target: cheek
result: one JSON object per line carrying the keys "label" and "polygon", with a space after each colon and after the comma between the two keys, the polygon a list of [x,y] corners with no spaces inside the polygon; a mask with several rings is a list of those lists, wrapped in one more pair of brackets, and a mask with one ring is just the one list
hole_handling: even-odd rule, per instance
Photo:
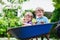
{"label": "cheek", "polygon": [[29,18],[30,21],[32,18]]}
{"label": "cheek", "polygon": [[28,18],[28,21],[31,21],[32,19],[33,18]]}
{"label": "cheek", "polygon": [[25,19],[28,20],[28,18]]}
{"label": "cheek", "polygon": [[45,14],[42,13],[41,15],[43,16]]}

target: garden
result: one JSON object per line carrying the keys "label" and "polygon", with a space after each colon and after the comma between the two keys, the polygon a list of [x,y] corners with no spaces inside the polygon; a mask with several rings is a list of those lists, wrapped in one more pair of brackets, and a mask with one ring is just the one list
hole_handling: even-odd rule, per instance
{"label": "garden", "polygon": [[[14,5],[14,3],[16,3],[21,4],[16,7],[16,5],[11,7],[12,8],[9,7],[8,9],[8,6],[6,6],[3,8],[3,12],[1,13],[0,14],[0,38],[2,38],[6,37],[6,38],[10,36],[10,37],[14,38],[13,37],[12,35],[8,35],[7,32],[8,28],[14,28],[21,27],[23,25],[21,21],[23,21],[20,19],[24,17],[22,16],[24,16],[26,11],[29,11],[33,13],[35,19],[34,10],[29,9],[31,10],[26,10],[22,12],[21,11],[21,16],[18,17],[18,11],[20,8],[20,11],[22,7],[20,6],[23,2],[30,1],[28,0],[18,0],[18,2],[15,2],[15,0],[9,0],[7,1]],[[49,20],[51,22],[56,22],[60,20],[60,0],[52,0],[54,8],[55,8],[53,12],[45,12],[44,16],[45,14],[46,18],[47,16]],[[57,39],[56,31],[54,31],[56,30],[52,31],[56,26],[56,24],[54,25],[53,26],[51,31],[50,38],[52,38],[55,39],[53,38]],[[1,0],[0,0],[0,4],[5,5],[5,3]],[[12,38],[12,40],[13,40],[13,39]]]}

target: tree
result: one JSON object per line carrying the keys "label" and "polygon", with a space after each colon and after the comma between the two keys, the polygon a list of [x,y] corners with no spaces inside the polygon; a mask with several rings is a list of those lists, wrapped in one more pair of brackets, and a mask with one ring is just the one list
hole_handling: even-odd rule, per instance
{"label": "tree", "polygon": [[[9,9],[9,8],[7,8],[7,6],[6,6],[3,8],[3,11],[4,13],[1,14],[4,14],[4,16],[2,18],[0,18],[0,37],[2,37],[3,36],[4,37],[4,36],[7,36],[7,33],[6,32],[7,32],[7,29],[8,27],[18,27],[19,26],[20,27],[23,24],[21,23],[21,19],[19,17],[17,17],[17,12],[16,12],[18,9],[21,9],[21,6],[18,6],[16,9],[14,9],[16,7],[16,5],[15,6],[13,6],[14,5],[14,2],[15,4],[22,4],[24,2],[28,0],[18,0],[17,3],[16,0],[7,0],[8,3],[10,2],[12,4],[12,8]],[[1,0],[0,0],[0,4],[2,4],[2,5],[6,5],[6,3]],[[4,2],[5,4],[3,4]],[[16,3],[15,2],[16,2]],[[8,6],[9,6],[9,5]]]}
{"label": "tree", "polygon": [[55,8],[56,9],[60,8],[60,0],[52,0],[53,2],[53,4]]}
{"label": "tree", "polygon": [[17,1],[17,3],[23,3],[23,2],[28,0],[7,0],[8,2],[15,3]]}
{"label": "tree", "polygon": [[3,4],[5,3],[1,1],[3,0],[0,0],[0,3]]}
{"label": "tree", "polygon": [[[54,10],[51,18],[51,22],[56,22],[60,20],[60,0],[52,0],[53,2],[53,6],[54,4],[55,10]],[[51,36],[56,37],[57,37],[55,33],[57,33],[55,32],[57,31],[53,32],[52,31]],[[52,29],[53,30],[56,26],[56,24],[55,24]]]}
{"label": "tree", "polygon": [[54,3],[53,4],[55,8],[55,10],[54,10],[51,18],[51,22],[55,22],[59,20],[60,20],[60,0],[52,0]]}

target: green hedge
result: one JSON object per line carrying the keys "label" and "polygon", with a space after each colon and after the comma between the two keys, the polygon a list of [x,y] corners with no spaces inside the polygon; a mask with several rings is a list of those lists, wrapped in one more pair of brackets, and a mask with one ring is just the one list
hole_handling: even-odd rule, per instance
{"label": "green hedge", "polygon": [[[7,20],[6,18],[1,18],[0,21],[0,34],[1,36],[0,37],[5,37],[7,36],[7,28],[11,28],[10,27],[12,28],[14,27],[18,27],[22,26],[21,20],[17,18]],[[2,36],[2,35],[3,35],[4,36]]]}
{"label": "green hedge", "polygon": [[[60,8],[54,10],[51,18],[51,22],[58,22],[60,20]],[[51,37],[54,37],[57,38],[57,35],[56,35],[56,30],[54,30],[57,25],[57,24],[53,25],[52,31],[51,31]],[[53,31],[54,30],[54,31]]]}
{"label": "green hedge", "polygon": [[6,37],[7,35],[7,28],[11,27],[11,28],[15,27],[19,27],[22,26],[22,22],[20,18],[18,17],[17,16],[17,9],[5,9],[3,10],[5,15],[0,18],[0,34],[1,36],[0,37]]}

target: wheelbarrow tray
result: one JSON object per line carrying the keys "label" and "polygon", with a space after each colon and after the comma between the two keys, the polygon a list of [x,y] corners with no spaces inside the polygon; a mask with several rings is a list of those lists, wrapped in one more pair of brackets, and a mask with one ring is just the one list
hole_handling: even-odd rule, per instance
{"label": "wheelbarrow tray", "polygon": [[31,38],[43,35],[44,34],[45,34],[49,33],[51,29],[53,24],[49,23],[47,24],[35,25],[30,26],[26,26],[15,28],[10,29],[7,31],[15,37],[19,39],[24,39]]}

